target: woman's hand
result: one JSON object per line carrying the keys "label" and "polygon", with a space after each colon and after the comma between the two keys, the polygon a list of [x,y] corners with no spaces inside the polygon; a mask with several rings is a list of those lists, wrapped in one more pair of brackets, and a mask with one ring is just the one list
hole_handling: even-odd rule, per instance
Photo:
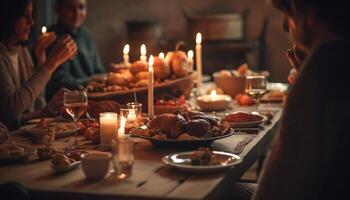
{"label": "woman's hand", "polygon": [[63,100],[64,92],[71,91],[66,88],[61,88],[48,103],[46,107],[42,110],[42,114],[45,116],[50,116],[59,114],[59,112],[61,108],[63,105]]}
{"label": "woman's hand", "polygon": [[288,78],[288,82],[291,84],[294,84],[301,64],[304,60],[306,56],[306,53],[301,50],[295,45],[293,45],[293,47],[289,49],[286,50],[286,56],[292,68],[290,71]]}
{"label": "woman's hand", "polygon": [[58,66],[75,56],[77,52],[77,46],[73,39],[69,35],[65,35],[65,36],[58,40],[48,55],[47,64],[46,66],[53,72]]}
{"label": "woman's hand", "polygon": [[40,35],[37,40],[36,43],[35,47],[35,51],[34,51],[37,58],[39,64],[42,64],[46,62],[46,52],[47,48],[51,46],[57,38],[56,34],[53,32],[47,32],[45,33]]}

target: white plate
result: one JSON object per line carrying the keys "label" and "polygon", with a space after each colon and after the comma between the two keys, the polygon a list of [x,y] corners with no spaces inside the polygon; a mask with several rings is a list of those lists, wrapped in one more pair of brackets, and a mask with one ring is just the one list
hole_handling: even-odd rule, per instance
{"label": "white plate", "polygon": [[[35,134],[40,133],[46,129],[36,127],[36,124],[31,124],[23,126],[20,128],[21,132],[31,134]],[[75,134],[75,129],[68,129],[70,130],[60,131],[56,131],[55,136],[55,138],[60,138],[67,137]],[[62,123],[64,122],[60,122],[58,123]],[[70,123],[72,122],[68,122],[66,123]]]}
{"label": "white plate", "polygon": [[[41,120],[41,118],[35,118],[37,119],[28,120],[27,122],[28,124],[39,123]],[[47,120],[47,122],[51,122],[56,120],[56,118],[54,117],[49,117],[45,118]]]}
{"label": "white plate", "polygon": [[51,166],[51,167],[54,171],[59,173],[66,172],[67,172],[75,168],[80,165],[81,161],[77,161],[73,163],[68,166],[52,165]]}
{"label": "white plate", "polygon": [[24,148],[24,152],[22,154],[18,155],[0,155],[0,162],[10,162],[14,161],[23,160],[25,159],[32,154],[36,152],[36,148],[32,146],[20,144],[3,144],[2,147],[13,146],[18,146]]}
{"label": "white plate", "polygon": [[204,172],[208,172],[221,170],[229,168],[240,163],[242,160],[239,156],[231,153],[220,151],[213,151],[213,153],[217,155],[222,162],[223,160],[222,164],[216,165],[207,165],[205,166],[191,165],[190,155],[192,154],[192,151],[186,151],[188,152],[175,153],[165,156],[162,159],[163,163],[171,167],[187,171],[199,173]]}
{"label": "white plate", "polygon": [[264,115],[262,115],[256,112],[252,112],[251,114],[258,115],[262,117],[262,119],[260,120],[255,121],[241,122],[233,122],[225,121],[233,128],[242,128],[257,127],[264,122],[265,122],[269,119]]}

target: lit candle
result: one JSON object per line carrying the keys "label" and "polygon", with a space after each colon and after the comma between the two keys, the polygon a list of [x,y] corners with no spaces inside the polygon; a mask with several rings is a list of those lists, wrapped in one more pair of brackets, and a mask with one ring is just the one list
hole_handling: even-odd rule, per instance
{"label": "lit candle", "polygon": [[126,44],[123,49],[123,57],[124,63],[125,65],[129,65],[129,56],[128,53],[129,55],[129,51],[130,49],[129,44]]}
{"label": "lit candle", "polygon": [[221,94],[217,94],[217,90],[213,90],[209,95],[205,95],[197,97],[197,103],[201,108],[204,111],[220,110],[224,110],[228,108],[232,100],[232,98],[228,95]]}
{"label": "lit candle", "polygon": [[43,26],[42,29],[42,34],[44,34],[48,31],[47,30],[46,26]]}
{"label": "lit candle", "polygon": [[159,58],[162,59],[166,58],[165,57],[164,53],[162,52],[159,53]]}
{"label": "lit candle", "polygon": [[210,96],[211,100],[215,101],[217,98],[217,94],[216,90],[212,90],[210,94]]}
{"label": "lit candle", "polygon": [[147,56],[146,55],[147,53],[145,44],[142,44],[140,50],[141,54],[140,59],[142,61],[147,62]]}
{"label": "lit candle", "polygon": [[154,71],[153,66],[154,60],[152,54],[149,59],[149,63],[148,78],[148,113],[149,117],[153,117],[154,113],[154,99],[153,101],[154,95]]}
{"label": "lit candle", "polygon": [[101,145],[110,145],[112,140],[115,139],[118,123],[118,114],[116,113],[110,112],[106,112],[104,113],[100,113],[99,117],[100,121],[100,137]]}
{"label": "lit candle", "polygon": [[197,33],[196,38],[196,59],[197,75],[197,95],[199,95],[201,94],[202,76],[202,57],[201,53],[202,49],[201,45],[202,39],[201,33]]}
{"label": "lit candle", "polygon": [[137,109],[130,109],[129,114],[128,112],[127,120],[131,122],[132,122],[136,121],[137,117],[136,116],[136,111],[135,110]]}
{"label": "lit candle", "polygon": [[189,50],[187,53],[187,56],[189,60],[191,68],[191,71],[193,71],[193,58],[194,54],[193,50]]}
{"label": "lit candle", "polygon": [[125,130],[126,120],[124,116],[121,116],[120,119],[120,125],[118,131],[118,137],[119,141],[120,139],[124,139],[125,137]]}

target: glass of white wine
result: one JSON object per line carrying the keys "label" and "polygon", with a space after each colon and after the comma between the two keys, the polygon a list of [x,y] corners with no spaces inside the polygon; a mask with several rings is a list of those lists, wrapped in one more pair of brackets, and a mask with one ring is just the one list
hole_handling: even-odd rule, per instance
{"label": "glass of white wine", "polygon": [[246,76],[245,87],[245,92],[249,95],[255,100],[256,104],[256,110],[258,109],[259,103],[260,98],[266,93],[267,89],[267,81],[265,76],[261,75],[253,75],[249,76]]}
{"label": "glass of white wine", "polygon": [[78,149],[79,147],[77,136],[78,132],[77,131],[77,120],[86,112],[88,103],[87,93],[84,91],[70,91],[64,93],[63,103],[66,109],[66,112],[71,116],[74,121],[75,125],[75,134],[74,143],[67,149]]}

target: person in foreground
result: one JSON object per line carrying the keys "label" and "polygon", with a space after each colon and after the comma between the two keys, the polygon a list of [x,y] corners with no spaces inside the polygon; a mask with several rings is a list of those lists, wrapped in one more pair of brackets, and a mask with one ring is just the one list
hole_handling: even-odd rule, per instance
{"label": "person in foreground", "polygon": [[46,99],[50,100],[53,96],[60,88],[64,87],[72,90],[79,89],[80,86],[85,86],[91,76],[97,74],[103,73],[105,71],[102,65],[98,51],[93,39],[87,29],[82,25],[86,18],[87,14],[87,4],[86,0],[57,0],[56,2],[55,9],[58,16],[58,23],[49,28],[59,36],[62,35],[70,35],[76,43],[78,47],[78,54],[72,59],[62,64],[62,65],[54,74],[46,89]]}
{"label": "person in foreground", "polygon": [[[46,54],[45,49],[50,45],[50,41],[41,36],[36,45],[36,51],[39,62],[39,66],[34,66],[32,59],[26,46],[24,45],[28,39],[30,30],[34,23],[32,16],[33,8],[33,4],[31,0],[12,0],[10,1],[1,1],[0,4],[0,93],[0,121],[6,125],[11,130],[17,128],[21,120],[25,120],[42,115],[47,107],[43,107],[46,103],[38,100],[45,100],[40,96],[51,76],[58,66],[75,55],[77,48],[73,40],[68,35],[57,40],[53,46],[49,54]],[[55,98],[49,105],[53,106],[62,95],[58,94]]]}
{"label": "person in foreground", "polygon": [[343,1],[339,0],[332,1],[320,0],[272,0],[273,5],[283,13],[284,19],[288,24],[290,34],[296,46],[305,52],[307,56],[301,65],[293,85],[290,90],[278,132],[276,136],[270,153],[265,163],[259,182],[257,190],[253,196],[253,200],[286,199],[334,199],[340,196],[348,196],[347,186],[348,182],[350,157],[348,155],[348,149],[350,145],[350,137],[348,129],[349,113],[350,109],[348,96],[348,76],[346,72],[350,66],[348,61],[349,53],[349,30],[346,25],[349,12]]}

